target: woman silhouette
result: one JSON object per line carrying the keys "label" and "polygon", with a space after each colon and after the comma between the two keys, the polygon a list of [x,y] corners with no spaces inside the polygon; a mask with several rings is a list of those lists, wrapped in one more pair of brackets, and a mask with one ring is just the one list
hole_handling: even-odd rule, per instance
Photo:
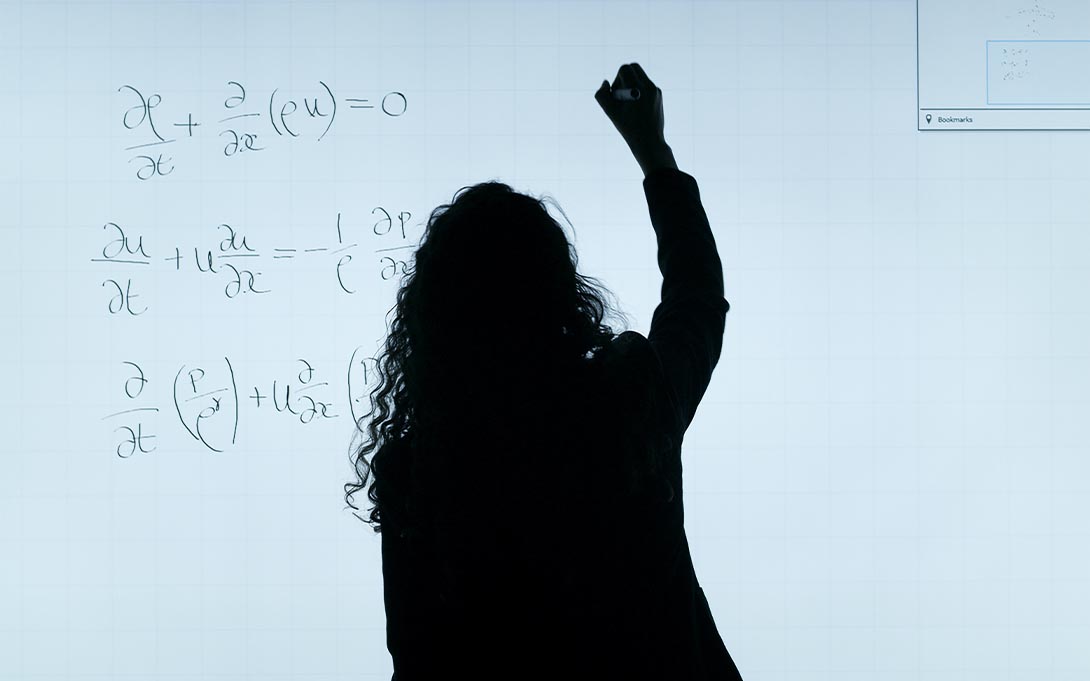
{"label": "woman silhouette", "polygon": [[[576,273],[576,253],[542,202],[495,181],[464,188],[431,214],[412,269],[403,279],[372,399],[369,441],[353,451],[358,482],[346,485],[346,500],[370,482],[370,522],[381,535],[387,638],[395,679],[739,679],[694,572],[683,524],[681,443],[720,356],[727,310],[721,263],[694,177],[678,170],[663,134],[662,94],[636,63],[621,66],[612,87],[605,80],[594,96],[624,138],[644,172],[643,185],[657,239],[662,291],[647,338],[632,330],[616,334],[602,322],[610,309],[596,280]],[[621,99],[618,91],[635,88],[639,98]]]}

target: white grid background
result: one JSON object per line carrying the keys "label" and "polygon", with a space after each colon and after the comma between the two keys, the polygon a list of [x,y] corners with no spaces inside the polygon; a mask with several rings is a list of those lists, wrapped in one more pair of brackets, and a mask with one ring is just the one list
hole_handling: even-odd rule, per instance
{"label": "white grid background", "polygon": [[[682,169],[696,176],[722,257],[730,303],[723,356],[683,447],[687,527],[696,569],[725,643],[746,679],[946,679],[1075,680],[1090,673],[1090,463],[1090,314],[1086,190],[1090,141],[1079,133],[919,134],[915,129],[915,1],[613,2],[312,2],[0,2],[0,223],[9,251],[0,272],[10,322],[3,340],[4,471],[0,491],[0,677],[18,679],[388,679],[378,537],[342,508],[350,419],[306,425],[250,404],[249,390],[292,379],[305,356],[345,415],[344,372],[353,348],[375,349],[395,288],[377,277],[372,208],[412,212],[411,240],[429,211],[461,186],[497,176],[523,191],[554,195],[574,224],[581,271],[603,278],[646,334],[660,285],[638,168],[591,95],[624,62],[638,61],[664,92],[667,137]],[[174,415],[170,384],[180,367],[202,366],[220,383],[230,356],[243,391],[238,442],[216,455],[192,441]],[[409,110],[399,119],[341,109],[326,139],[276,137],[265,108],[272,90],[314,98],[321,79],[343,98],[405,92]],[[175,249],[215,248],[229,222],[262,246],[266,296],[226,300],[222,280],[176,271],[164,261]],[[169,138],[190,112],[206,126],[168,146],[176,170],[167,178],[139,183],[125,147],[148,139],[120,126],[132,96],[117,90],[126,83],[163,96],[156,125]],[[123,398],[124,360],[142,364],[156,452],[120,459],[110,414],[135,405]],[[227,159],[218,132],[229,79],[246,83],[263,151]],[[271,261],[271,247],[331,246],[337,213],[355,250],[354,297],[339,293],[328,260]],[[104,247],[108,220],[143,236],[153,264],[132,269],[90,261]],[[139,319],[106,313],[108,277],[135,281]]]}

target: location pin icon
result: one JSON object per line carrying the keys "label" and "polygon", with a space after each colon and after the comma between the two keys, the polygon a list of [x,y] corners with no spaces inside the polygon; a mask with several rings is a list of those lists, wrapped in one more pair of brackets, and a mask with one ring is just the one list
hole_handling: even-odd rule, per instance
{"label": "location pin icon", "polygon": [[932,116],[929,112],[925,117],[927,123],[930,124],[932,119]]}

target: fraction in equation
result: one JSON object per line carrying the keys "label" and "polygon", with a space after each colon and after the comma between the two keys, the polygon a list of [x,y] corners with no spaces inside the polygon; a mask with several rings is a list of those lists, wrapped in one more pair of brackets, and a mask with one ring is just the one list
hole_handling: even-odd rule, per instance
{"label": "fraction in equation", "polygon": [[[287,378],[278,378],[252,383],[246,391],[240,390],[238,373],[231,359],[225,356],[221,361],[179,365],[170,384],[170,413],[185,435],[209,451],[220,453],[238,443],[240,423],[247,414],[283,416],[304,425],[332,421],[341,417],[330,394],[335,390],[328,381],[317,379],[317,369],[305,358],[296,359],[297,366]],[[119,437],[114,452],[120,459],[155,452],[153,442],[160,409],[144,392],[152,382],[140,364],[127,360],[121,363],[125,368],[121,387],[127,408],[106,415],[102,420],[118,423],[113,432]],[[351,418],[357,426],[362,418],[356,406],[367,393],[376,362],[375,357],[366,357],[358,346],[350,355],[345,385]]]}
{"label": "fraction in equation", "polygon": [[[336,245],[303,248],[289,247],[275,247],[263,252],[254,247],[249,236],[227,223],[218,224],[215,228],[220,239],[214,250],[192,247],[192,259],[178,246],[173,246],[173,254],[157,259],[178,272],[188,265],[198,276],[220,277],[224,282],[223,293],[227,299],[235,299],[245,294],[265,295],[273,290],[264,281],[266,267],[276,262],[308,258],[324,258],[331,263],[331,281],[345,294],[355,294],[359,290],[353,276],[353,251],[359,247],[359,242],[346,243],[343,234],[341,213],[336,213]],[[371,230],[374,237],[383,239],[382,246],[373,250],[379,267],[378,275],[383,282],[408,272],[408,263],[398,255],[415,247],[407,242],[407,223],[412,214],[407,211],[400,211],[395,218],[383,206],[372,208],[371,215],[380,214]],[[100,256],[91,258],[92,262],[111,264],[119,268],[145,269],[155,262],[142,233],[131,233],[116,222],[107,222],[101,226],[109,239],[101,249]],[[106,308],[111,315],[139,316],[147,312],[148,308],[131,275],[105,278],[101,283],[106,292]],[[394,240],[396,245],[385,245]]]}
{"label": "fraction in equation", "polygon": [[[285,94],[280,88],[273,88],[267,99],[248,103],[247,92],[241,82],[227,81],[228,94],[223,101],[223,117],[216,119],[223,156],[230,158],[246,154],[250,155],[267,149],[266,140],[290,140],[306,137],[320,142],[331,129],[339,111],[376,111],[390,118],[402,117],[407,112],[407,97],[399,91],[389,91],[376,100],[358,97],[338,98],[328,84],[320,80],[311,97]],[[158,110],[163,104],[163,97],[157,92],[147,93],[132,84],[124,84],[118,88],[118,94],[126,100],[120,123],[124,129],[140,136],[140,140],[123,149],[134,152],[127,162],[134,164],[136,177],[143,182],[172,175],[175,167],[170,145],[199,136],[205,120],[189,111],[162,115],[167,121],[157,119]]]}

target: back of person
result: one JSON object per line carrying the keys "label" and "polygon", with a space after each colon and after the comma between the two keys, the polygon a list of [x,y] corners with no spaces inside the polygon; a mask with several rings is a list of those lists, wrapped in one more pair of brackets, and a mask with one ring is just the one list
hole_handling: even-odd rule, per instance
{"label": "back of person", "polygon": [[[470,560],[457,582],[457,604],[441,600],[436,555],[418,555],[407,561],[390,534],[383,533],[385,570],[410,570],[419,577],[414,597],[425,599],[414,607],[427,624],[412,631],[414,653],[405,653],[396,680],[454,678],[499,679],[731,679],[740,678],[719,636],[695,576],[684,528],[679,447],[668,453],[672,500],[661,487],[649,486],[636,494],[626,493],[623,485],[608,481],[608,469],[575,464],[539,466],[541,486],[521,488],[494,504],[506,512],[480,527],[473,505],[462,505],[468,530],[457,541]],[[601,400],[602,407],[579,417],[577,404],[563,421],[572,445],[555,455],[573,463],[625,455],[621,452],[604,454],[617,439],[616,429],[630,422],[623,410],[642,385],[657,390],[658,428],[676,427],[682,418],[672,416],[668,388],[649,338],[627,331],[607,350],[600,392],[586,401]]]}
{"label": "back of person", "polygon": [[[681,444],[719,359],[729,303],[724,298],[722,266],[694,177],[678,170],[662,137],[661,93],[636,64],[622,66],[612,87],[605,81],[595,97],[628,142],[645,174],[643,185],[657,241],[663,292],[646,337],[631,330],[618,335],[587,368],[584,384],[559,385],[542,399],[557,406],[554,449],[528,447],[522,452],[525,475],[484,474],[456,511],[466,517],[466,533],[408,545],[393,526],[382,532],[388,646],[394,660],[394,681],[417,679],[741,679],[722,640],[694,570],[684,527]],[[661,443],[661,478],[632,492],[621,479],[624,458],[636,439],[615,436],[622,427]],[[611,91],[640,88],[643,104],[614,100]],[[457,561],[436,552],[442,544],[461,555]],[[461,561],[462,569],[440,568]]]}

